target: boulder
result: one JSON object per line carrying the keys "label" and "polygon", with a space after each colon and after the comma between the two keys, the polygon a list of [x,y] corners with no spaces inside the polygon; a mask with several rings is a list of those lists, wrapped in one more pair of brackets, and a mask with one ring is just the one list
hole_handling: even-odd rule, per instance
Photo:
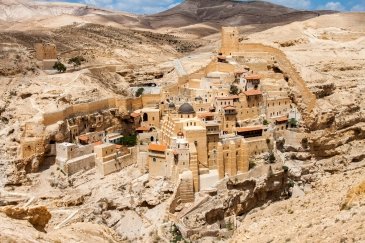
{"label": "boulder", "polygon": [[23,220],[28,220],[37,230],[44,231],[45,226],[47,225],[52,216],[47,207],[43,206],[38,206],[26,208],[20,207],[8,206],[4,206],[6,207],[0,208],[0,211],[4,213],[9,217],[14,219]]}

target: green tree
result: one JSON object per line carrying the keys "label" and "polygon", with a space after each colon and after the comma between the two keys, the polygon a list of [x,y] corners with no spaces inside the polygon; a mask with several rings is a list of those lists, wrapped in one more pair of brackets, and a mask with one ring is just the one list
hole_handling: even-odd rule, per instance
{"label": "green tree", "polygon": [[295,118],[291,118],[289,121],[290,126],[293,127],[297,127],[297,123],[298,123],[296,119]]}
{"label": "green tree", "polygon": [[125,136],[121,139],[120,144],[125,145],[129,147],[135,146],[137,143],[137,135],[133,134],[131,134],[133,135]]}
{"label": "green tree", "polygon": [[229,93],[232,95],[238,95],[241,91],[240,90],[236,85],[232,84],[230,87],[230,89]]}
{"label": "green tree", "polygon": [[54,64],[53,69],[55,69],[59,72],[62,73],[66,71],[67,69],[65,65],[59,61],[58,61]]}
{"label": "green tree", "polygon": [[136,97],[140,97],[143,93],[144,91],[144,87],[143,89],[142,87],[138,89],[135,94]]}
{"label": "green tree", "polygon": [[68,62],[68,64],[72,64],[75,70],[76,66],[77,67],[81,66],[82,62],[83,62],[87,61],[83,58],[85,57],[79,56],[75,56],[77,57],[70,58]]}
{"label": "green tree", "polygon": [[263,126],[264,124],[265,126],[269,124],[269,121],[265,119],[263,122]]}

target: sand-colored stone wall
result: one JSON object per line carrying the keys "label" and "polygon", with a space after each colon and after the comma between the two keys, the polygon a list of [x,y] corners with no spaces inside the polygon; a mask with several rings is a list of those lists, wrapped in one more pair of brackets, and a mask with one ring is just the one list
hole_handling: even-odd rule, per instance
{"label": "sand-colored stone wall", "polygon": [[36,43],[34,46],[35,51],[37,60],[42,61],[45,59],[57,59],[57,50],[56,45],[48,43]]}
{"label": "sand-colored stone wall", "polygon": [[102,176],[106,176],[107,175],[121,170],[122,169],[134,164],[137,163],[137,148],[135,147],[129,148],[129,154],[124,155],[120,156],[115,149],[115,145],[111,144],[109,146],[105,145],[95,146],[96,157],[96,161],[95,161],[97,173]]}
{"label": "sand-colored stone wall", "polygon": [[235,67],[231,64],[228,63],[212,62],[205,67],[205,76],[210,73],[213,72],[220,72],[233,73],[235,71]]}
{"label": "sand-colored stone wall", "polygon": [[220,53],[221,51],[222,55],[232,55],[232,53],[237,52],[239,49],[239,43],[238,39],[239,35],[239,32],[237,27],[223,27],[221,33],[221,37],[222,41]]}
{"label": "sand-colored stone wall", "polygon": [[160,176],[169,178],[171,175],[171,169],[167,162],[166,157],[166,153],[164,152],[150,152],[149,155],[148,160],[149,176],[153,178],[153,177],[157,177]]}
{"label": "sand-colored stone wall", "polygon": [[47,126],[80,114],[87,114],[103,110],[114,108],[118,108],[120,112],[125,113],[129,113],[135,110],[154,105],[159,104],[160,98],[160,94],[146,94],[136,98],[108,98],[92,102],[72,105],[62,110],[43,114],[43,125]]}

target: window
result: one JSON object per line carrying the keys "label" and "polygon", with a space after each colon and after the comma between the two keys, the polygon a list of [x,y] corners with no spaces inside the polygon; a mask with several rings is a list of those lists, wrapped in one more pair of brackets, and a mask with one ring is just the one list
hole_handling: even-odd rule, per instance
{"label": "window", "polygon": [[156,158],[153,158],[153,162],[156,162]]}

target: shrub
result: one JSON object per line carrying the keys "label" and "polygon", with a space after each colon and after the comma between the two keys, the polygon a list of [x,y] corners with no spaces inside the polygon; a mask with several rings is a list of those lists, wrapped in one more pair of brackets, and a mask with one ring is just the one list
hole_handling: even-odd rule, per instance
{"label": "shrub", "polygon": [[135,94],[136,97],[140,97],[144,92],[144,88],[141,87],[140,89],[139,87]]}
{"label": "shrub", "polygon": [[284,172],[288,172],[289,170],[288,166],[284,166],[286,165],[282,166],[282,168]]}
{"label": "shrub", "polygon": [[241,92],[239,88],[235,85],[232,84],[230,87],[230,89],[229,93],[232,95],[237,95]]}
{"label": "shrub", "polygon": [[68,64],[72,64],[74,68],[74,69],[82,64],[82,62],[87,61],[83,58],[85,57],[79,56],[75,56],[77,57],[70,58],[68,62]]}
{"label": "shrub", "polygon": [[265,125],[265,126],[269,124],[269,123],[266,119],[263,121],[263,125]]}
{"label": "shrub", "polygon": [[297,123],[298,123],[296,119],[295,118],[291,118],[289,121],[290,126],[293,127],[297,127]]}
{"label": "shrub", "polygon": [[65,65],[59,61],[58,61],[54,64],[53,69],[55,69],[60,73],[64,73],[67,69]]}

